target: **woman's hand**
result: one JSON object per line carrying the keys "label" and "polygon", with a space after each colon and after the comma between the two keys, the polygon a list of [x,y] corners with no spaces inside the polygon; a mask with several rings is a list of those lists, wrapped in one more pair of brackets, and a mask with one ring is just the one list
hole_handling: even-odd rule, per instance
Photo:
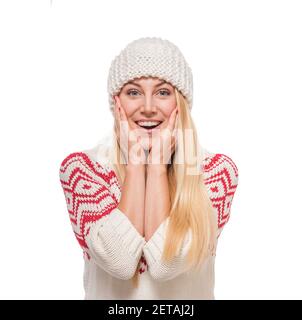
{"label": "woman's hand", "polygon": [[118,96],[114,97],[116,103],[115,106],[115,125],[117,136],[118,142],[119,140],[120,147],[126,159],[127,165],[130,164],[139,165],[146,164],[146,158],[142,142],[142,138],[138,133],[137,135],[138,130],[136,128],[135,130],[131,129],[128,120],[127,116],[121,104]]}
{"label": "woman's hand", "polygon": [[167,166],[171,157],[175,150],[177,140],[176,131],[176,125],[178,117],[177,115],[178,111],[177,106],[171,113],[167,127],[163,129],[157,129],[155,134],[152,134],[151,143],[152,141],[151,147],[147,161],[148,166],[155,164],[160,164],[160,166],[164,165]]}

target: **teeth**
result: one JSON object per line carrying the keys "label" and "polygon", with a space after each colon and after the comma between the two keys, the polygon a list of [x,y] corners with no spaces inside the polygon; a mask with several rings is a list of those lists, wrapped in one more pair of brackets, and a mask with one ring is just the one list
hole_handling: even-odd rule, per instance
{"label": "teeth", "polygon": [[143,126],[152,126],[157,125],[162,122],[158,121],[140,121],[139,120],[138,125]]}

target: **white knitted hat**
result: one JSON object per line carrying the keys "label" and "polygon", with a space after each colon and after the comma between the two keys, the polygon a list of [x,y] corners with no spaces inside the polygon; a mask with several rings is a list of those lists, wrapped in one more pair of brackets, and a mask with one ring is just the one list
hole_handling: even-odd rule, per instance
{"label": "white knitted hat", "polygon": [[193,95],[193,79],[192,72],[183,55],[176,45],[167,40],[155,37],[145,37],[133,41],[126,46],[112,62],[110,67],[107,84],[109,99],[110,110],[114,115],[114,101],[113,96],[117,94],[127,82],[136,78],[152,76],[168,81],[180,91],[187,98],[190,110],[192,109]]}

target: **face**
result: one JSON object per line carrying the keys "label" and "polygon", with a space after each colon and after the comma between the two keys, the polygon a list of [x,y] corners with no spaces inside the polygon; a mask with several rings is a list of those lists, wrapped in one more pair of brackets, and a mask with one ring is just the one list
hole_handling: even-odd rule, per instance
{"label": "face", "polygon": [[[174,108],[176,108],[176,99],[173,86],[169,83],[161,79],[153,77],[144,77],[127,82],[120,91],[119,96],[121,104],[125,111],[129,122],[129,126],[133,129],[142,128],[152,124],[140,122],[143,121],[154,121],[157,129],[162,129],[166,127],[170,116]],[[149,133],[152,127],[144,130]]]}

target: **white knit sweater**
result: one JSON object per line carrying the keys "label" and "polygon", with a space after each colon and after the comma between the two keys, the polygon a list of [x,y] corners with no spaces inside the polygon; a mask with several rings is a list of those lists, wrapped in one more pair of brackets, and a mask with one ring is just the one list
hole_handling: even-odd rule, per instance
{"label": "white knit sweater", "polygon": [[[99,144],[94,148],[80,152],[74,152],[65,157],[60,166],[60,180],[64,193],[71,223],[74,233],[83,251],[84,261],[84,279],[85,299],[117,300],[124,299],[147,299],[151,300],[162,299],[214,299],[214,287],[215,279],[214,274],[215,254],[209,257],[198,271],[186,270],[185,257],[190,247],[191,231],[184,239],[180,253],[169,265],[162,263],[161,258],[169,217],[162,223],[147,242],[139,233],[125,214],[117,208],[121,195],[121,189],[117,177],[110,164],[108,151],[112,150],[112,140],[106,144]],[[225,155],[212,153],[202,148],[202,162],[204,173],[204,180],[213,206],[217,215],[218,238],[224,226],[229,219],[232,200],[238,183],[238,170],[231,158]],[[131,279],[135,273],[138,263],[140,268],[138,289],[134,287]]]}

